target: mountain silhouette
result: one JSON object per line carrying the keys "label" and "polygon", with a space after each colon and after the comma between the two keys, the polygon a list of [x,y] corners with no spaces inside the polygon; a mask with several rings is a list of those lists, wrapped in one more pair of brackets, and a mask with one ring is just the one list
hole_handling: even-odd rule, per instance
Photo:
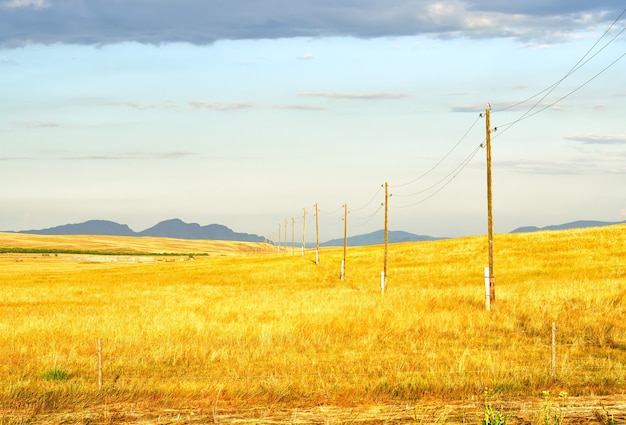
{"label": "mountain silhouette", "polygon": [[558,225],[552,225],[539,228],[535,226],[528,226],[520,227],[510,232],[511,233],[524,233],[540,231],[560,230],[564,230],[580,228],[597,227],[607,226],[619,224],[626,224],[626,221],[616,222],[610,222],[587,220],[579,220],[577,221],[571,222]]}
{"label": "mountain silhouette", "polygon": [[196,223],[186,223],[179,219],[170,219],[159,223],[152,227],[140,232],[135,232],[126,225],[104,220],[91,220],[76,224],[68,224],[45,229],[20,231],[15,233],[47,235],[96,235],[119,236],[148,236],[183,239],[204,240],[223,240],[230,241],[263,242],[265,238],[254,234],[238,233],[223,225],[213,224],[202,226]]}
{"label": "mountain silhouette", "polygon": [[[367,234],[348,237],[346,242],[347,246],[364,246],[382,244],[384,243],[384,230],[379,230]],[[389,243],[409,242],[426,241],[430,241],[445,238],[439,238],[422,235],[418,235],[403,231],[388,231],[388,239]],[[334,239],[320,244],[320,246],[328,247],[333,246],[343,246],[344,242],[343,238],[339,239]]]}

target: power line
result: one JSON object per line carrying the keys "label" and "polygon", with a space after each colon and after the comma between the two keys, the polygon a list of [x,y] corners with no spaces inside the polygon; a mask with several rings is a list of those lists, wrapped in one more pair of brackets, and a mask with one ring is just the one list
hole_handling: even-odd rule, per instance
{"label": "power line", "polygon": [[[407,205],[394,205],[393,208],[406,208],[415,206],[424,202],[429,199],[433,197],[441,191],[451,183],[454,179],[469,163],[477,153],[483,146],[482,144],[475,148],[473,152],[450,173],[443,179],[438,182],[438,184],[442,182],[446,179],[448,179],[441,187],[434,192],[428,196],[414,203]],[[402,196],[401,194],[396,196]]]}
{"label": "power line", "polygon": [[380,193],[383,187],[382,184],[377,190],[375,194],[372,197],[366,204],[361,207],[354,209],[352,209],[350,210],[354,212],[362,210],[369,206],[376,198]]}
{"label": "power line", "polygon": [[384,204],[382,203],[381,202],[375,212],[370,215],[371,216],[366,217],[362,223],[355,224],[355,226],[363,226],[369,223],[380,211],[383,207]]}
{"label": "power line", "polygon": [[626,52],[620,56],[604,68],[589,79],[583,83],[578,86],[574,89],[563,96],[559,98],[553,102],[545,106],[531,114],[529,114],[530,110],[521,117],[514,121],[500,126],[497,128],[501,129],[504,127],[494,138],[498,136],[504,132],[508,130],[515,124],[521,121],[536,115],[554,106],[555,105],[584,87],[614,65],[625,56],[626,56]]}
{"label": "power line", "polygon": [[603,72],[612,66],[625,55],[622,55],[599,73],[576,89],[547,106],[542,108],[538,112],[530,113],[553,92],[562,82],[584,66],[618,38],[626,29],[625,27],[590,57],[586,61],[585,59],[596,47],[622,17],[626,12],[625,8],[620,14],[580,59],[572,66],[568,72],[555,83],[538,93],[524,100],[508,106],[499,110],[498,112],[508,110],[525,103],[544,93],[546,93],[520,117],[514,121],[500,126],[500,128],[505,127],[505,131],[509,129],[517,123],[536,114],[545,110],[559,102],[575,92],[594,79]]}
{"label": "power line", "polygon": [[[623,33],[626,29],[625,27],[618,33],[608,42],[590,57],[582,63],[581,62],[584,58],[589,52],[586,53],[578,62],[566,75],[556,82],[537,93],[521,101],[515,103],[494,111],[495,112],[503,112],[514,108],[523,104],[548,91],[550,92],[545,96],[530,109],[532,110],[538,104],[563,81],[584,66],[594,58]],[[594,48],[595,47],[602,37],[594,44]],[[594,49],[592,47],[590,50]]]}
{"label": "power line", "polygon": [[476,124],[482,115],[480,113],[475,120],[464,134],[454,146],[434,165],[431,168],[421,175],[408,182],[398,185],[393,185],[392,188],[397,188],[406,186],[416,182],[421,179],[427,175],[439,166],[460,144],[467,136]]}

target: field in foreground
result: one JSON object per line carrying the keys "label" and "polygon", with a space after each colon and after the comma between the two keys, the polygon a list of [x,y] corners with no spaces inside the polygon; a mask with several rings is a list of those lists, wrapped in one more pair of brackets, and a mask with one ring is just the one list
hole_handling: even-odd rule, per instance
{"label": "field in foreground", "polygon": [[[606,422],[614,415],[623,423],[626,410],[626,226],[495,236],[496,303],[490,312],[485,311],[483,268],[487,260],[486,237],[389,245],[388,292],[379,291],[384,249],[380,246],[348,249],[345,280],[339,280],[342,249],[324,249],[316,266],[314,251],[278,253],[260,246],[242,250],[224,242],[223,251],[232,255],[194,256],[195,261],[139,262],[125,256],[113,262],[86,255],[0,254],[0,423],[144,423],[153,422],[340,423],[481,422],[484,387],[493,389],[493,404],[519,422],[534,421],[542,404],[541,391],[551,391],[554,406],[562,401],[566,420]],[[208,252],[187,248],[171,249],[178,241],[153,239],[141,252]],[[15,235],[0,234],[0,247],[42,244],[38,238],[15,241]],[[104,250],[88,237],[62,241],[82,250]],[[124,244],[137,244],[136,238],[115,238],[115,252],[134,252]],[[552,377],[551,323],[556,325],[556,377]],[[97,340],[102,340],[102,386],[99,385]],[[568,392],[568,398],[557,400],[559,392]],[[55,248],[53,237],[45,247]]]}

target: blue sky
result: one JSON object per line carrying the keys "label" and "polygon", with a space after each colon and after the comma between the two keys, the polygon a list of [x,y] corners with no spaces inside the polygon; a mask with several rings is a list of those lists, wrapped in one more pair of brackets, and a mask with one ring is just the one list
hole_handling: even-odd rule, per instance
{"label": "blue sky", "polygon": [[383,182],[390,183],[390,229],[437,236],[486,234],[486,202],[485,119],[479,116],[491,102],[493,135],[494,223],[496,232],[508,232],[522,225],[546,226],[581,219],[612,221],[626,220],[626,54],[624,4],[617,1],[508,2],[404,0],[390,1],[158,1],[0,0],[0,72],[3,101],[0,105],[0,174],[3,196],[0,220],[2,230],[38,229],[95,219],[113,220],[139,231],[174,216],[188,222],[224,224],[236,231],[274,237],[279,226],[294,218],[299,236],[306,207],[308,239],[313,239],[313,205],[319,204],[322,240],[343,236],[343,203],[349,205],[348,234],[357,235],[383,227]]}

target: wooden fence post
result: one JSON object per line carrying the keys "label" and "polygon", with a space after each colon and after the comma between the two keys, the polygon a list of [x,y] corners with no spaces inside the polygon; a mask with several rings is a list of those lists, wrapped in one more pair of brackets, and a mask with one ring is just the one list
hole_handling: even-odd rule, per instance
{"label": "wooden fence post", "polygon": [[102,339],[98,339],[97,343],[98,359],[98,387],[99,391],[102,390],[103,380],[102,358]]}
{"label": "wooden fence post", "polygon": [[552,322],[551,329],[551,376],[553,380],[556,380],[557,376],[556,357],[556,326],[555,322]]}

